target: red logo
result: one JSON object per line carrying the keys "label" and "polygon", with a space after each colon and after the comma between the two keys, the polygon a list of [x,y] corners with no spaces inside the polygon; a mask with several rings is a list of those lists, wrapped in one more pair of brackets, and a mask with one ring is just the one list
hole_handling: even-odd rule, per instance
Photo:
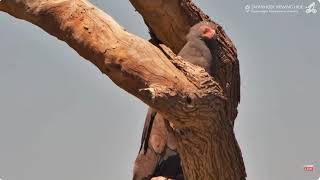
{"label": "red logo", "polygon": [[314,165],[304,165],[304,171],[314,171],[315,168]]}

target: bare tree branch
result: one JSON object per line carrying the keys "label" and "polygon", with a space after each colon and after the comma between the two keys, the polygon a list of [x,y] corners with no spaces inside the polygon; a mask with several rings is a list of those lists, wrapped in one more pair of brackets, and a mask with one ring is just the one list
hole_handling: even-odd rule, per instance
{"label": "bare tree branch", "polygon": [[[148,104],[152,104],[151,97],[155,98],[159,98],[162,96],[154,94],[165,90],[169,93],[186,92],[189,90],[195,91],[196,87],[175,67],[161,51],[148,42],[127,32],[109,16],[86,1],[84,0],[40,0],[36,1],[26,0],[18,1],[4,0],[4,11],[18,18],[26,20],[42,28],[52,35],[67,43],[73,48],[82,56],[90,61],[98,67],[101,71],[109,76],[114,82],[127,91],[141,99]],[[148,92],[149,96],[145,96],[145,91],[141,91],[147,88],[152,88],[153,90]]]}
{"label": "bare tree branch", "polygon": [[3,1],[1,0],[0,1],[0,11],[3,11],[5,9],[5,5]]}
{"label": "bare tree branch", "polygon": [[151,32],[151,34],[172,49],[175,53],[179,52],[181,48],[185,43],[185,38],[191,26],[201,21],[210,21],[217,25],[217,30],[219,46],[218,53],[220,67],[215,76],[215,79],[222,88],[228,100],[226,106],[227,118],[233,125],[237,114],[237,108],[240,101],[240,75],[239,64],[237,56],[237,51],[234,45],[221,26],[213,21],[206,15],[190,0],[159,0],[155,1],[135,0],[129,0],[143,17]]}
{"label": "bare tree branch", "polygon": [[189,30],[191,26],[201,21],[210,19],[205,14],[200,11],[190,0],[159,0],[155,1],[135,0],[129,0],[133,5],[143,17],[145,21],[153,33],[165,44],[169,47],[176,53],[178,53],[185,43],[185,37]]}
{"label": "bare tree branch", "polygon": [[[85,0],[1,0],[0,5],[0,10],[18,18],[28,21],[40,27],[50,34],[67,43],[83,57],[93,63],[117,85],[138,98],[161,113],[181,133],[177,135],[178,141],[178,150],[182,160],[183,171],[189,180],[204,179],[239,180],[245,179],[245,172],[240,151],[233,132],[233,126],[229,121],[229,112],[226,108],[233,97],[229,95],[225,80],[219,80],[219,74],[213,79],[201,68],[183,61],[172,53],[166,46],[162,45],[160,49],[146,41],[127,32],[109,16]],[[146,8],[146,14],[142,13],[148,25],[160,40],[164,42],[176,52],[182,47],[187,30],[197,19],[190,21],[185,8],[190,5],[180,7],[180,2],[191,2],[187,0],[164,0],[154,1],[130,0],[138,8]],[[174,17],[173,22],[165,22],[165,18],[160,18],[160,24],[146,17],[152,16],[152,10],[157,15],[167,11],[169,13],[163,17]],[[231,51],[227,55],[236,56],[236,51],[232,51],[232,46],[226,46],[232,42],[221,44]],[[225,37],[220,29],[220,40]],[[200,13],[197,17],[207,17]],[[177,13],[176,17],[171,13],[175,11]],[[169,30],[164,30],[167,26]],[[229,69],[221,69],[224,71]]]}

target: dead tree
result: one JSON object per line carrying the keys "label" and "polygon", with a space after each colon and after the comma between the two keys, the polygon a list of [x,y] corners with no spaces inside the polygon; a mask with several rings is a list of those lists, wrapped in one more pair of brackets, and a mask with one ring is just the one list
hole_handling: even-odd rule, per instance
{"label": "dead tree", "polygon": [[189,0],[159,0],[155,1],[137,0],[129,0],[143,17],[153,36],[154,43],[162,42],[154,45],[128,32],[114,21],[111,17],[85,0],[0,0],[0,10],[20,19],[26,20],[38,26],[50,34],[65,42],[83,57],[93,63],[117,85],[155,109],[165,117],[175,129],[180,129],[177,135],[178,145],[178,151],[181,157],[184,174],[188,180],[239,180],[245,179],[246,175],[241,153],[233,131],[233,123],[237,115],[237,106],[239,102],[239,66],[235,47],[219,25],[217,29],[219,46],[219,60],[222,64],[216,76],[212,78],[201,68],[186,62],[175,55],[185,43],[185,37],[190,27],[200,21],[206,20],[211,21],[208,16],[203,13]]}

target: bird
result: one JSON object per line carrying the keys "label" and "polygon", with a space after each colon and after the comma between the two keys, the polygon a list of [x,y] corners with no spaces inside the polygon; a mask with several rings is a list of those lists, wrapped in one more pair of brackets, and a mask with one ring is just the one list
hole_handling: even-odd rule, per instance
{"label": "bird", "polygon": [[[135,161],[133,175],[133,180],[150,180],[151,178],[161,176],[169,179],[184,180],[184,177],[179,154],[177,150],[177,142],[175,136],[175,132],[168,121],[163,118],[162,115],[150,107],[147,113],[144,125],[139,152]],[[203,21],[192,26],[186,36],[186,43],[177,55],[182,57],[184,60],[201,67],[211,76],[220,75],[219,69],[223,64],[219,59],[218,45],[219,43],[217,39],[217,25],[211,22]],[[236,72],[238,70],[237,63],[234,63]],[[229,85],[234,82],[226,82],[225,85]],[[235,81],[239,80],[237,77]],[[240,88],[236,86],[235,89]]]}

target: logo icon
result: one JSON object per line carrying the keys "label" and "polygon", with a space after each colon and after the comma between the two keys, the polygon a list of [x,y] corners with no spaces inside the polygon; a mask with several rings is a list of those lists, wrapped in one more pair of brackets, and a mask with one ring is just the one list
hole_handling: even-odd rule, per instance
{"label": "logo icon", "polygon": [[304,165],[304,171],[306,171],[310,172],[314,171],[315,168],[314,165]]}
{"label": "logo icon", "polygon": [[[315,9],[315,7],[316,3],[314,2],[311,3],[311,4],[306,7],[306,11],[304,11],[308,14],[312,13],[315,14],[317,13],[317,9]],[[320,4],[320,0],[318,0],[319,2]]]}
{"label": "logo icon", "polygon": [[[248,13],[250,10],[250,5],[246,5],[245,7],[245,11]],[[319,0],[319,1],[320,1],[320,0]]]}

